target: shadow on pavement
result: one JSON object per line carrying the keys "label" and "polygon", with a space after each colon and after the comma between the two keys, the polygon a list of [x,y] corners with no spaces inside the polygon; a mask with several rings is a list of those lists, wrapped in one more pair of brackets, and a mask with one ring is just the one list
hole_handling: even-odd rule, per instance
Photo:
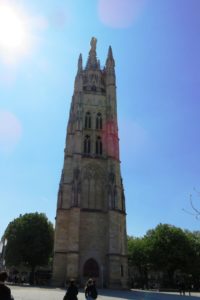
{"label": "shadow on pavement", "polygon": [[178,300],[183,299],[183,300],[187,298],[189,300],[197,300],[197,297],[195,296],[183,296],[166,293],[162,292],[163,293],[158,292],[146,291],[137,291],[131,290],[127,291],[113,290],[103,290],[99,289],[98,292],[99,296],[103,296],[110,297],[115,299],[120,298],[124,299],[141,300],[147,300],[145,299],[152,300]]}

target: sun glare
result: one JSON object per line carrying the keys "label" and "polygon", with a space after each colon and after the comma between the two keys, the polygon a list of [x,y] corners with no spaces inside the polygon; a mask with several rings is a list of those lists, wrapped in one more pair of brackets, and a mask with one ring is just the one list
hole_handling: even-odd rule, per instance
{"label": "sun glare", "polygon": [[0,54],[9,59],[9,56],[13,58],[15,58],[20,55],[23,55],[26,51],[28,46],[28,42],[27,21],[26,16],[20,11],[10,5],[1,5],[0,3]]}

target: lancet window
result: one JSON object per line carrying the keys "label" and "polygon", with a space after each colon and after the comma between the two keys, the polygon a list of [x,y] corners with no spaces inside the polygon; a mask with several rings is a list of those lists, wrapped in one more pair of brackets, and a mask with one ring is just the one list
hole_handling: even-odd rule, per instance
{"label": "lancet window", "polygon": [[86,135],[84,141],[84,153],[86,154],[90,154],[91,149],[91,145],[90,136],[88,135]]}
{"label": "lancet window", "polygon": [[85,116],[85,129],[91,129],[91,113],[89,112],[87,112]]}
{"label": "lancet window", "polygon": [[96,154],[98,155],[102,155],[102,141],[100,136],[97,136],[96,141]]}
{"label": "lancet window", "polygon": [[125,276],[124,275],[124,272],[123,265],[121,265],[121,277]]}
{"label": "lancet window", "polygon": [[102,129],[102,114],[101,113],[97,113],[96,120],[96,129]]}

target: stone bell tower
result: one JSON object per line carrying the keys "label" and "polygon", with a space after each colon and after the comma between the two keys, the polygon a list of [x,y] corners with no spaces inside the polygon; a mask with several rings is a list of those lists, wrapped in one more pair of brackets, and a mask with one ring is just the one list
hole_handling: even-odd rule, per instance
{"label": "stone bell tower", "polygon": [[89,277],[95,278],[97,286],[113,288],[127,288],[127,262],[126,216],[124,190],[120,170],[118,129],[117,120],[115,65],[111,47],[109,49],[105,67],[102,69],[96,55],[96,38],[92,38],[88,59],[85,68],[83,68],[81,53],[78,62],[78,68],[74,86],[66,137],[66,144],[64,152],[64,163],[59,187],[56,218],[53,272],[53,284],[62,285],[67,279],[74,278],[83,286]]}

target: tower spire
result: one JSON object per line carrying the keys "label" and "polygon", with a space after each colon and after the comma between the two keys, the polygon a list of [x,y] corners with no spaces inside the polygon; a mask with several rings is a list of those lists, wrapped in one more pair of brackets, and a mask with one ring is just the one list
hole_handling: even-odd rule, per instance
{"label": "tower spire", "polygon": [[82,54],[80,53],[78,61],[78,72],[79,74],[82,70]]}
{"label": "tower spire", "polygon": [[91,45],[91,49],[90,49],[88,58],[86,66],[86,70],[91,69],[93,70],[98,69],[98,65],[99,66],[96,54],[96,49],[97,39],[94,37],[92,37],[90,44]]}
{"label": "tower spire", "polygon": [[111,60],[115,60],[113,58],[112,48],[113,47],[109,46],[108,54],[108,58]]}
{"label": "tower spire", "polygon": [[79,92],[82,91],[82,73],[83,69],[82,64],[82,54],[80,54],[78,60],[78,66],[77,73],[75,79],[74,86],[74,90],[75,92]]}
{"label": "tower spire", "polygon": [[115,62],[114,60],[111,46],[109,46],[107,58],[106,63],[106,68],[107,70],[109,69],[113,69],[113,71],[115,66]]}

